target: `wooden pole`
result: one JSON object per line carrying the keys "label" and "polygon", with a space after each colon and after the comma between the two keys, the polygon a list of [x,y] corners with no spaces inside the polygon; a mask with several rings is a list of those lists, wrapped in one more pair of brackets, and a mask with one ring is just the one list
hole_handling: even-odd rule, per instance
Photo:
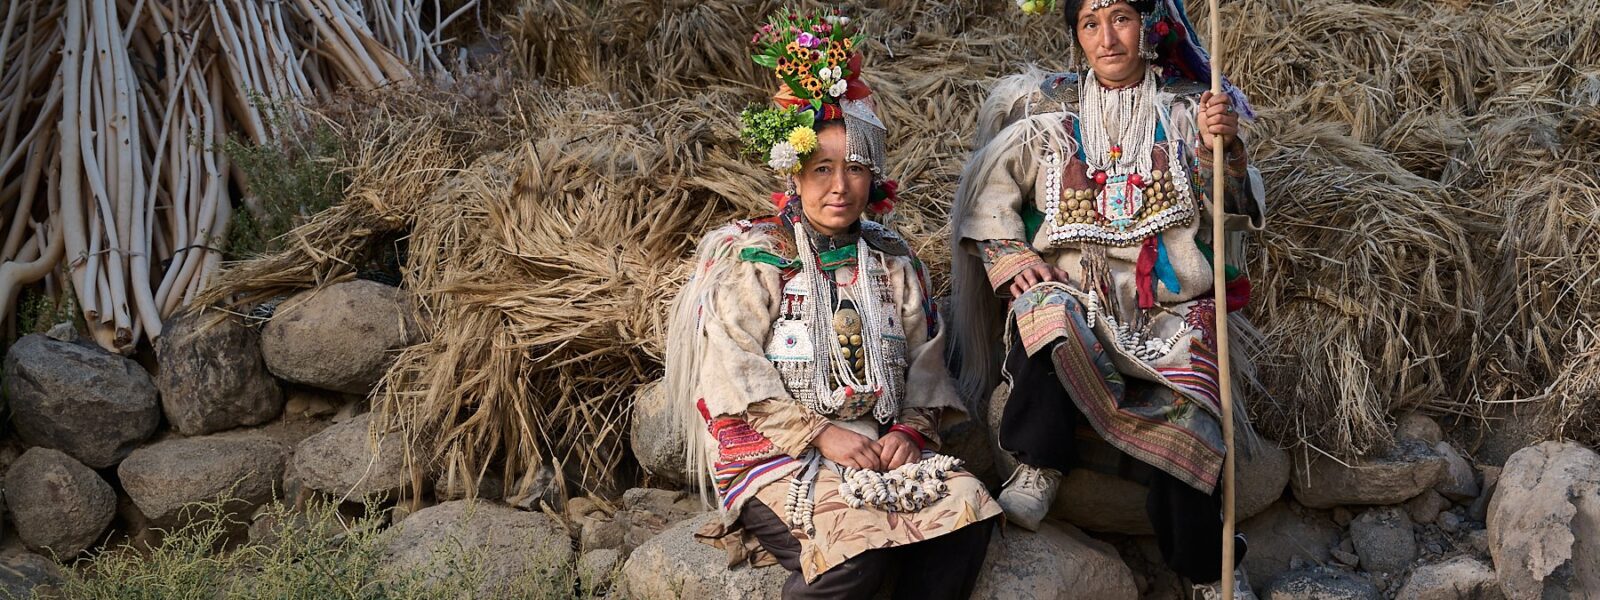
{"label": "wooden pole", "polygon": [[[1235,581],[1234,570],[1235,564],[1234,543],[1236,519],[1235,510],[1235,455],[1233,407],[1226,287],[1226,234],[1223,208],[1225,201],[1225,149],[1222,137],[1218,134],[1212,141],[1213,190],[1211,211],[1212,215],[1213,279],[1222,421],[1226,452],[1224,461],[1223,484],[1222,585],[1224,600],[1234,600]],[[1220,13],[1218,0],[1209,0],[1209,21],[1211,36],[1211,94],[1215,97],[1223,94],[1221,63]]]}

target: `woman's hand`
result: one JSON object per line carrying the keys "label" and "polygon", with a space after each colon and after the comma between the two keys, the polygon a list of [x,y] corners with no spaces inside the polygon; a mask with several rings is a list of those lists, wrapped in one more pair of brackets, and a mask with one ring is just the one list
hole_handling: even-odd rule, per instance
{"label": "woman's hand", "polygon": [[1019,297],[1034,286],[1045,281],[1067,282],[1069,278],[1065,271],[1053,265],[1046,263],[1041,263],[1028,268],[1019,273],[1012,279],[1009,289],[1010,297],[1015,298]]}
{"label": "woman's hand", "polygon": [[893,431],[879,439],[880,458],[884,465],[886,470],[893,470],[903,465],[918,462],[922,456],[917,443],[908,434],[898,431]]}
{"label": "woman's hand", "polygon": [[878,471],[885,471],[880,445],[867,437],[835,425],[829,424],[811,442],[825,458],[848,467]]}
{"label": "woman's hand", "polygon": [[1201,143],[1207,151],[1211,150],[1214,135],[1222,135],[1225,149],[1233,150],[1238,141],[1239,119],[1236,109],[1232,106],[1231,99],[1227,94],[1213,95],[1208,91],[1202,95],[1197,117],[1197,121],[1201,135]]}

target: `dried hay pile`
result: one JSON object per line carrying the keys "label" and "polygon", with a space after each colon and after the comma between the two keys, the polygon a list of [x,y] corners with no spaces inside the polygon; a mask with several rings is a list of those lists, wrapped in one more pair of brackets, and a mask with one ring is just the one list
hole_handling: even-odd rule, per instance
{"label": "dried hay pile", "polygon": [[[431,338],[403,353],[376,399],[391,426],[411,436],[416,459],[461,486],[493,471],[517,494],[534,494],[541,480],[602,493],[617,481],[632,393],[659,375],[662,319],[697,235],[729,219],[763,213],[779,183],[753,158],[738,155],[736,112],[770,93],[770,83],[744,56],[743,41],[775,3],[655,1],[526,0],[504,19],[510,72],[463,79],[450,91],[393,92],[343,105],[352,138],[375,140],[351,167],[350,199],[290,235],[298,242],[282,255],[236,265],[213,296],[236,295],[237,305],[350,276],[362,255],[399,232],[409,236],[403,283],[420,295]],[[1393,414],[1414,408],[1476,416],[1489,401],[1545,396],[1594,441],[1600,369],[1592,318],[1600,301],[1588,283],[1600,244],[1587,228],[1600,220],[1600,34],[1594,22],[1600,0],[1558,4],[1362,4],[1332,0],[1243,0],[1225,5],[1227,69],[1262,109],[1251,152],[1267,179],[1272,216],[1250,262],[1257,292],[1251,314],[1270,338],[1260,368],[1274,398],[1254,398],[1255,423],[1275,438],[1349,456],[1387,444]],[[1067,50],[1056,18],[1027,21],[1005,0],[902,0],[852,12],[867,21],[869,73],[891,131],[892,174],[904,183],[896,221],[945,284],[947,209],[988,82],[1032,62],[1059,68]],[[1204,6],[1190,6],[1195,23],[1204,23]]]}

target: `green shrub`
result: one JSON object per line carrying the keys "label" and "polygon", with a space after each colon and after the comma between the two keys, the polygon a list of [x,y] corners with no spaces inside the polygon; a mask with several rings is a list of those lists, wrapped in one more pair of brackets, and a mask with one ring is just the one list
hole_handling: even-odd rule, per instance
{"label": "green shrub", "polygon": [[282,132],[280,142],[259,145],[251,144],[234,137],[223,143],[221,150],[243,175],[242,187],[245,195],[256,199],[260,208],[259,214],[242,206],[235,210],[224,250],[231,259],[245,259],[281,249],[278,238],[307,218],[335,204],[341,199],[348,180],[342,170],[345,165],[343,142],[332,128],[326,125],[295,126],[279,116],[290,113],[281,107],[264,106],[264,113],[272,118],[277,130]]}
{"label": "green shrub", "polygon": [[[222,550],[229,532],[243,526],[235,517],[217,516],[219,501],[190,506],[201,518],[167,533],[154,548],[123,547],[106,550],[70,568],[59,596],[76,600],[326,600],[391,600],[469,598],[488,575],[481,551],[440,552],[433,563],[418,572],[384,575],[382,535],[387,516],[383,507],[369,503],[362,518],[343,517],[334,503],[313,501],[298,511],[279,503],[270,504],[260,515],[258,540]],[[539,600],[604,597],[604,590],[569,565],[555,572],[532,572],[494,593],[496,598]]]}

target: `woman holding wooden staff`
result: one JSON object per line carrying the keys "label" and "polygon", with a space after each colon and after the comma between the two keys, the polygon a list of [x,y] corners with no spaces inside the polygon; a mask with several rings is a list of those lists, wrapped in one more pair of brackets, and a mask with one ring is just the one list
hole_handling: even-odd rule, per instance
{"label": "woman holding wooden staff", "polygon": [[[1068,0],[1060,3],[1067,27],[1087,62],[1087,71],[1011,77],[1000,83],[980,112],[978,145],[965,170],[952,213],[954,324],[963,390],[971,401],[985,396],[1001,372],[1011,385],[999,426],[999,444],[1020,462],[998,498],[1010,522],[1031,530],[1048,514],[1064,472],[1085,467],[1138,481],[1149,489],[1146,507],[1166,564],[1208,598],[1223,597],[1222,484],[1229,444],[1224,433],[1212,256],[1213,143],[1222,143],[1225,223],[1231,231],[1255,230],[1263,226],[1263,190],[1239,136],[1239,118],[1253,116],[1241,91],[1227,84],[1222,94],[1209,93],[1210,61],[1179,0]],[[1248,301],[1249,283],[1235,275],[1225,283],[1229,313]],[[1054,1],[1021,2],[1029,12],[1049,12]],[[1233,597],[1254,598],[1240,577]],[[1235,539],[1233,559],[1243,559],[1243,540]]]}

